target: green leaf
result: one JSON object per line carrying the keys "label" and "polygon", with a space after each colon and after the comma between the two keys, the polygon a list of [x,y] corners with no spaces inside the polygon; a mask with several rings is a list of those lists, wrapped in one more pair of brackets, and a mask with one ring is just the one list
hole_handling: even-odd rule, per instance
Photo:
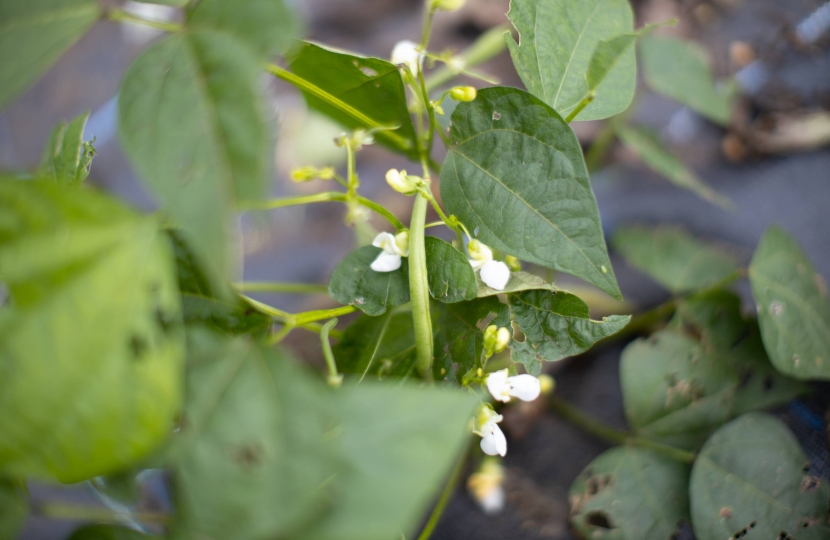
{"label": "green leaf", "polygon": [[272,318],[258,311],[239,297],[231,295],[224,287],[218,291],[210,281],[181,235],[175,231],[168,231],[168,235],[173,246],[177,267],[179,289],[181,294],[183,317],[187,325],[202,325],[220,332],[232,334],[249,334],[262,338],[269,333],[273,325]]}
{"label": "green leaf", "polygon": [[632,447],[617,447],[606,451],[591,462],[576,479],[570,489],[569,498],[571,505],[570,521],[581,537],[614,540],[665,540],[672,538],[681,520],[689,520],[688,481],[689,470],[686,465],[658,455],[646,450]]}
{"label": "green leaf", "polygon": [[326,510],[332,494],[328,481],[340,468],[332,438],[328,433],[335,421],[326,388],[289,361],[283,352],[257,345],[243,339],[227,339],[204,331],[191,334],[186,405],[182,424],[171,456],[174,460],[179,512],[188,537],[201,536],[234,540],[287,537],[310,524]]}
{"label": "green leaf", "polygon": [[242,0],[231,2],[220,0],[201,0],[188,11],[188,28],[195,31],[208,30],[226,33],[249,45],[265,59],[285,50],[293,40],[299,37],[299,25],[293,13],[282,0]]}
{"label": "green leaf", "polygon": [[[509,36],[505,36],[516,69],[528,90],[565,117],[588,95],[590,89],[586,77],[594,52],[601,42],[633,31],[633,15],[627,0],[563,0],[554,2],[546,0],[511,0],[508,16],[519,34],[518,44]],[[636,62],[633,50],[626,50],[597,87],[594,100],[579,115],[578,120],[596,120],[616,115],[627,109],[633,99],[636,83]]]}
{"label": "green leaf", "polygon": [[513,320],[524,333],[524,341],[510,343],[514,361],[522,362],[531,374],[537,375],[541,368],[540,360],[555,361],[584,352],[600,340],[622,330],[630,320],[630,316],[612,315],[596,321],[590,319],[588,306],[579,298],[563,291],[555,292],[538,290],[512,294],[508,297]]}
{"label": "green leaf", "polygon": [[718,124],[725,125],[730,121],[733,91],[724,91],[717,88],[708,64],[708,55],[702,47],[693,43],[669,36],[647,36],[641,40],[639,45],[645,80],[652,89],[689,107]]}
{"label": "green leaf", "polygon": [[460,383],[466,374],[483,366],[484,330],[489,324],[510,328],[510,313],[507,305],[503,304],[494,296],[456,304],[437,306],[438,312],[435,345],[435,358],[433,366],[434,377],[438,380],[456,380]]}
{"label": "green leaf", "polygon": [[719,426],[731,416],[738,379],[734,370],[714,354],[709,353],[695,340],[678,332],[667,330],[653,334],[650,338],[636,340],[626,347],[621,356],[620,375],[626,419],[639,435],[687,449],[695,449]]}
{"label": "green leaf", "polygon": [[407,309],[390,310],[380,316],[374,317],[362,315],[344,331],[343,338],[332,348],[339,372],[358,375],[357,383],[362,382],[367,376],[381,380],[392,378],[406,379],[413,371],[415,363],[415,340],[411,312]]}
{"label": "green leaf", "polygon": [[471,230],[479,229],[478,238],[492,248],[520,259],[572,274],[596,286],[617,298],[621,296],[607,253],[597,208],[578,140],[570,128],[555,111],[528,93],[516,89],[497,87],[479,91],[477,99],[469,103],[461,103],[453,114],[449,152],[441,172],[441,196],[448,212],[455,215]]}
{"label": "green leaf", "polygon": [[97,2],[90,0],[4,0],[0,5],[0,78],[0,107],[5,106],[31,85],[70,47],[86,33],[100,16],[101,12]]}
{"label": "green leaf", "polygon": [[718,430],[704,445],[693,467],[690,483],[691,515],[696,538],[700,540],[715,540],[740,537],[766,539],[779,539],[818,540],[830,537],[830,528],[827,523],[830,488],[826,479],[815,477],[804,471],[809,462],[796,439],[783,423],[773,417],[758,413],[750,413],[740,417]]}
{"label": "green leaf", "polygon": [[732,202],[726,197],[713,189],[702,181],[662,144],[658,134],[649,128],[640,126],[631,126],[616,124],[615,130],[621,141],[650,168],[670,181],[678,187],[692,192],[702,199],[724,208],[729,209],[733,207]]}
{"label": "green leaf", "polygon": [[142,540],[152,538],[133,529],[119,526],[107,525],[88,525],[75,530],[67,540]]}
{"label": "green leaf", "polygon": [[[374,138],[389,149],[405,154],[416,161],[418,157],[415,130],[408,108],[404,84],[398,67],[385,60],[360,56],[334,50],[312,43],[304,42],[294,54],[290,66],[293,76],[284,78],[303,91],[309,106],[332,118],[349,129],[376,129],[381,127],[398,129],[377,131]],[[332,101],[339,102],[342,106],[333,106]]]}
{"label": "green leaf", "polygon": [[23,485],[8,481],[0,481],[0,540],[12,540],[17,538],[25,523],[28,512],[28,506],[27,497],[23,489]]}
{"label": "green leaf", "polygon": [[478,288],[477,297],[483,297],[494,296],[500,294],[507,294],[529,290],[548,290],[555,291],[560,290],[552,284],[549,284],[539,277],[522,271],[511,272],[510,278],[507,284],[503,290],[498,290],[490,288],[478,278]]}
{"label": "green leaf", "polygon": [[695,239],[679,227],[664,227],[649,228],[637,226],[630,226],[616,230],[611,241],[613,246],[631,265],[647,274],[670,291],[676,293],[699,289],[725,279],[738,270],[737,262],[732,255]]}
{"label": "green leaf", "polygon": [[465,255],[443,240],[433,237],[425,237],[425,243],[429,289],[432,297],[442,302],[453,303],[476,298],[479,286],[474,272]]}
{"label": "green leaf", "polygon": [[828,304],[826,284],[796,241],[780,227],[772,226],[764,234],[749,266],[749,277],[758,313],[763,342],[774,366],[781,372],[798,379],[830,379],[830,308]]}
{"label": "green leaf", "polygon": [[[635,32],[619,35],[609,39],[600,40],[589,60],[585,77],[589,92],[595,92],[606,78],[620,62],[624,60],[626,54],[638,39],[648,34],[664,24],[649,24]],[[675,21],[671,21],[667,24],[674,24]]]}
{"label": "green leaf", "polygon": [[90,113],[88,111],[68,123],[62,121],[54,128],[43,154],[39,171],[39,176],[71,185],[79,185],[85,180],[89,173],[89,168],[96,151],[90,142],[83,142],[83,132]]}
{"label": "green leaf", "polygon": [[186,239],[216,287],[232,276],[231,219],[236,200],[252,201],[261,198],[265,190],[269,143],[258,90],[259,63],[246,47],[232,37],[217,33],[204,33],[174,35],[152,47],[134,63],[126,75],[119,98],[120,132],[126,152],[165,210],[181,228]]}
{"label": "green leaf", "polygon": [[390,272],[376,272],[369,267],[382,250],[373,246],[364,246],[353,251],[339,263],[332,274],[329,286],[330,297],[343,304],[353,305],[371,316],[381,315],[389,308],[408,303],[410,299],[407,261],[403,260],[400,269]]}
{"label": "green leaf", "polygon": [[16,477],[31,475],[70,483],[119,470],[148,455],[170,432],[180,404],[183,339],[180,329],[180,310],[171,251],[156,219],[142,217],[105,196],[48,182],[0,180],[0,215],[7,216],[0,224],[0,272],[11,293],[11,302],[0,310],[0,431],[0,474]]}
{"label": "green leaf", "polygon": [[421,522],[453,463],[459,456],[469,438],[468,423],[478,399],[464,391],[394,385],[370,384],[365,382],[357,387],[344,387],[335,396],[336,409],[340,415],[340,449],[346,460],[346,469],[335,480],[342,494],[332,512],[319,520],[314,528],[295,537],[304,540],[386,540],[399,537],[414,538],[415,529]]}

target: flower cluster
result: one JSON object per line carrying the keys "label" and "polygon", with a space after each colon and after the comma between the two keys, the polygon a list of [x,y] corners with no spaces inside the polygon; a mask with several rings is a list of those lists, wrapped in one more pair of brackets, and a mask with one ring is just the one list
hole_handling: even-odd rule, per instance
{"label": "flower cluster", "polygon": [[[532,375],[525,374],[514,376],[509,376],[509,369],[504,369],[489,374],[485,382],[487,389],[496,401],[507,403],[514,397],[524,401],[532,401],[538,398],[541,393],[541,381]],[[480,444],[481,449],[487,454],[505,456],[507,449],[506,438],[498,425],[503,419],[502,415],[497,414],[489,404],[483,404],[480,408],[474,421],[473,433],[482,437]]]}

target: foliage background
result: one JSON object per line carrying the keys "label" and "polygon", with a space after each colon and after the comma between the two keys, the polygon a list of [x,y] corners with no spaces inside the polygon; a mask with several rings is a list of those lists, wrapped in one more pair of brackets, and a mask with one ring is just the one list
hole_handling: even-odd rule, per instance
{"label": "foliage background", "polygon": [[[745,263],[767,224],[778,223],[795,236],[822,275],[830,277],[830,252],[827,248],[830,200],[830,150],[774,157],[757,157],[733,164],[722,156],[721,142],[724,132],[667,99],[645,92],[633,108],[633,119],[659,130],[666,142],[713,187],[733,200],[737,208],[728,213],[668,184],[645,168],[619,146],[612,150],[610,166],[592,177],[606,234],[627,223],[681,223],[698,236],[742,246],[737,252]],[[126,69],[152,36],[143,28],[101,23],[71,49],[45,77],[0,115],[0,169],[26,168],[38,163],[40,149],[55,122],[91,109],[93,114],[86,133],[99,139],[89,182],[148,210],[153,205],[117,145],[115,93]],[[756,111],[789,113],[800,106],[830,105],[830,48],[798,51],[786,42],[792,27],[822,3],[817,0],[635,0],[638,25],[675,16],[684,22],[670,31],[696,39],[709,49],[718,75],[730,75],[729,46],[735,39],[752,43],[770,67],[772,78],[752,104]],[[538,413],[506,419],[512,443],[505,464],[509,471],[507,512],[497,517],[484,517],[461,489],[457,492],[433,538],[572,538],[567,525],[567,490],[575,476],[607,446],[551,415]],[[270,212],[266,221],[245,221],[239,225],[245,239],[245,279],[325,282],[336,264],[351,250],[352,233],[340,226],[344,209],[325,204]],[[305,15],[310,38],[386,59],[395,41],[419,36],[421,0],[302,0],[293,6]],[[315,117],[307,117],[301,97],[286,85],[263,74],[262,84],[268,86],[275,128],[279,130],[274,195],[302,194],[319,186],[286,182],[287,170],[323,153],[322,165],[340,154],[329,141],[340,130]],[[607,423],[623,427],[617,365],[621,346],[614,346],[555,367],[559,395]],[[437,17],[433,49],[463,48],[483,30],[506,21],[507,0],[470,0],[463,11]],[[362,151],[359,167],[365,193],[402,215],[410,203],[387,188],[382,176],[389,167],[404,167],[406,163],[375,146]],[[814,401],[779,411],[794,431],[813,449],[824,450],[824,475],[828,475],[823,417],[829,404]],[[661,302],[666,293],[643,275],[614,258],[614,269],[627,300],[640,307]],[[32,518],[22,537],[28,539],[64,537],[75,525]],[[293,312],[330,306],[326,297],[262,296],[266,300]],[[510,87],[521,85],[506,53],[483,67]],[[287,343],[306,358],[316,358],[320,351],[316,337],[295,332]],[[32,499],[53,498],[55,490],[68,499],[93,502],[95,498],[86,490],[36,487]],[[599,127],[591,122],[573,124],[583,142],[591,141]]]}

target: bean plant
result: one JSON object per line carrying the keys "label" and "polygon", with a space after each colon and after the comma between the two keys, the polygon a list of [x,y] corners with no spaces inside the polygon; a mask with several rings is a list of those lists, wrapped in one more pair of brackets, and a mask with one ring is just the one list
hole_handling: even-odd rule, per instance
{"label": "bean plant", "polygon": [[[647,85],[720,124],[728,124],[734,90],[728,81],[715,81],[696,44],[663,35],[660,22],[635,29],[627,0],[512,0],[505,25],[485,33],[465,52],[431,50],[432,19],[462,8],[465,0],[425,0],[422,36],[396,44],[389,62],[301,40],[299,21],[281,0],[158,0],[179,9],[179,22],[149,20],[93,0],[1,0],[0,5],[0,106],[12,102],[98,21],[149,26],[167,32],[131,65],[118,92],[118,122],[123,149],[159,207],[147,215],[85,184],[96,150],[84,134],[88,113],[55,126],[36,171],[2,173],[0,189],[0,538],[14,538],[29,513],[94,522],[74,532],[72,539],[133,538],[377,540],[429,538],[470,456],[482,466],[470,479],[471,492],[492,512],[504,505],[500,460],[508,451],[501,410],[519,401],[547,400],[553,412],[618,445],[591,462],[570,488],[571,524],[585,538],[665,540],[689,520],[698,539],[829,539],[827,480],[814,475],[798,442],[777,418],[756,411],[787,402],[811,389],[806,380],[830,379],[830,316],[826,286],[792,236],[774,226],[764,235],[749,266],[676,228],[629,227],[616,231],[611,242],[628,263],[646,272],[673,294],[668,302],[644,313],[591,319],[587,303],[551,276],[566,273],[621,301],[584,155],[571,123],[607,119],[587,157],[591,169],[598,168],[615,137],[675,184],[723,207],[732,204],[688,170],[652,132],[627,120],[637,81],[635,50],[640,49]],[[237,216],[319,203],[344,204],[347,226],[372,234],[334,267],[326,292],[342,306],[293,314],[248,296],[261,291],[315,292],[316,284],[239,281]],[[346,168],[305,166],[292,170],[289,180],[336,186],[310,195],[272,199],[271,138],[260,82],[264,72],[296,87],[315,110],[344,126],[334,143],[346,157]],[[602,341],[655,330],[625,347],[620,368],[628,432],[605,427],[557,397],[543,365],[581,354]],[[160,469],[173,506],[156,512],[124,512],[47,501],[28,508],[27,481],[91,484],[97,489]],[[360,194],[361,182],[384,182],[381,178],[358,178],[357,161],[368,144],[411,159],[409,170],[388,170],[388,187],[412,201],[409,221]],[[322,374],[292,356],[281,343],[292,332],[318,333],[326,368]],[[507,48],[526,90],[492,85],[477,66]],[[758,317],[747,316],[730,284],[749,277]],[[426,234],[443,226],[453,242]],[[383,230],[370,229],[372,214],[384,220]],[[461,74],[476,85],[451,86]]]}

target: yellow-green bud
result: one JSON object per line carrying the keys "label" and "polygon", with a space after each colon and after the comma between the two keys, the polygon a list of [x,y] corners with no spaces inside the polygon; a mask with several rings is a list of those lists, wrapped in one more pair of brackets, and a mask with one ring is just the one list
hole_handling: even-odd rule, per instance
{"label": "yellow-green bud", "polygon": [[451,12],[452,11],[456,11],[462,8],[465,4],[467,0],[431,0],[431,6],[433,10],[438,10]]}
{"label": "yellow-green bud", "polygon": [[409,246],[409,232],[405,230],[396,234],[395,238],[395,242],[397,247],[401,252],[403,256],[408,256]]}
{"label": "yellow-green bud", "polygon": [[494,348],[494,352],[497,354],[505,350],[511,339],[510,331],[506,327],[502,327],[497,330]]}
{"label": "yellow-green bud", "polygon": [[336,173],[334,167],[326,167],[319,170],[317,174],[317,178],[324,180],[329,180],[333,179]]}
{"label": "yellow-green bud", "polygon": [[295,182],[304,182],[312,180],[318,177],[318,170],[314,167],[309,166],[305,166],[293,169],[290,174],[291,178]]}
{"label": "yellow-green bud", "polygon": [[520,261],[515,257],[509,255],[505,257],[505,262],[510,269],[512,271],[516,272],[522,269]]}
{"label": "yellow-green bud", "polygon": [[471,86],[458,86],[451,89],[450,93],[450,97],[455,100],[461,102],[470,102],[476,99],[477,93],[476,89]]}
{"label": "yellow-green bud", "polygon": [[412,195],[416,191],[417,183],[412,180],[418,177],[409,177],[405,170],[399,171],[395,169],[390,169],[386,175],[386,181],[395,191],[407,195]]}
{"label": "yellow-green bud", "polygon": [[492,252],[489,247],[479,241],[480,240],[472,239],[468,244],[468,250],[470,257],[476,260],[485,261],[492,260],[493,256]]}
{"label": "yellow-green bud", "polygon": [[538,379],[540,383],[541,395],[549,395],[554,391],[555,387],[555,380],[551,376],[546,374],[538,375]]}

